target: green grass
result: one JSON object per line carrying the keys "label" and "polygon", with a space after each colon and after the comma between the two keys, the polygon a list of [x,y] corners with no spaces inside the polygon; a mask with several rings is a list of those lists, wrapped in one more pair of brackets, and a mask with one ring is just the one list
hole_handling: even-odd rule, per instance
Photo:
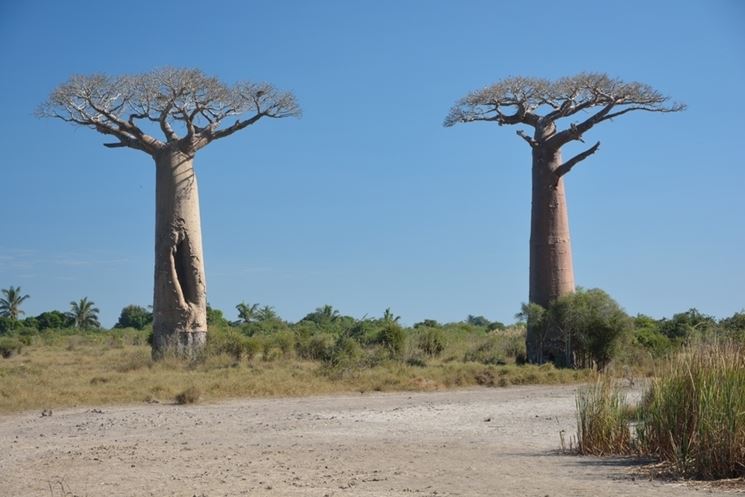
{"label": "green grass", "polygon": [[677,472],[686,477],[701,479],[715,479],[745,477],[745,355],[740,344],[729,343],[721,345],[707,345],[687,350],[668,361],[646,394],[641,407],[642,424],[639,430],[639,444],[642,450],[669,462]]}
{"label": "green grass", "polygon": [[616,381],[607,375],[603,375],[598,377],[595,383],[579,389],[576,397],[577,413],[577,451],[581,454],[601,455],[614,454],[629,454],[634,452],[630,427],[630,422],[633,415],[633,408],[627,401],[626,396],[617,386]]}
{"label": "green grass", "polygon": [[[654,457],[667,464],[670,469],[682,477],[707,480],[745,477],[745,355],[742,345],[730,342],[723,344],[702,344],[684,349],[666,360],[648,386],[635,415],[618,389],[609,378],[600,379],[594,386],[580,390],[577,397],[578,443],[580,453],[605,455],[634,453]],[[630,427],[631,421],[636,421],[635,430]]]}

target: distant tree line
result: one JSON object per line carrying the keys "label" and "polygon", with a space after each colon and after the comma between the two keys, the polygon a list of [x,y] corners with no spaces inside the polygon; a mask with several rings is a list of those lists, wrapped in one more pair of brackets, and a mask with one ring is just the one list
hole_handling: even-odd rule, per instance
{"label": "distant tree line", "polygon": [[[550,361],[570,367],[603,369],[623,352],[634,349],[657,358],[693,341],[725,338],[745,341],[745,311],[736,312],[732,316],[718,320],[693,308],[668,318],[656,319],[645,315],[629,316],[604,290],[579,288],[577,292],[566,295],[545,308],[534,304],[525,304],[516,317],[519,321],[510,325],[478,315],[469,315],[461,322],[443,323],[428,318],[407,327],[400,324],[400,317],[387,307],[379,317],[357,318],[343,314],[331,305],[319,306],[295,323],[282,319],[273,306],[242,302],[235,306],[238,316],[236,321],[227,320],[222,310],[207,306],[207,323],[216,330],[211,336],[212,349],[240,355],[252,337],[267,338],[281,351],[310,359],[327,359],[341,355],[348,358],[364,356],[362,349],[374,350],[388,358],[403,357],[405,343],[415,341],[415,347],[424,356],[435,357],[443,351],[447,342],[463,335],[498,336],[524,332],[527,320],[535,323],[537,331],[530,339],[559,341],[548,347],[534,343],[535,350],[562,350],[561,357],[541,357],[539,362]],[[86,297],[70,303],[70,311],[51,310],[32,317],[23,317],[22,304],[31,297],[17,287],[3,289],[0,301],[0,335],[26,335],[49,330],[77,329],[87,331],[103,330],[98,319],[99,309]],[[467,352],[464,360],[500,365],[510,358],[518,363],[527,361],[524,344],[510,345],[508,349],[492,350],[487,347]],[[152,331],[153,314],[150,309],[137,305],[127,305],[122,309],[114,328]],[[547,333],[547,330],[559,330],[559,334]]]}

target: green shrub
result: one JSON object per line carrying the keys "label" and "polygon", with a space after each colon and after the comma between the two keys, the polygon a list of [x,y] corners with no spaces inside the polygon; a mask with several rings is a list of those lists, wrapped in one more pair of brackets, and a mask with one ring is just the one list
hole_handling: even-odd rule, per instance
{"label": "green shrub", "polygon": [[505,324],[501,322],[497,321],[493,321],[495,322],[491,322],[487,327],[487,330],[490,331],[505,330],[506,328]]}
{"label": "green shrub", "polygon": [[249,336],[264,335],[272,335],[277,333],[289,331],[287,324],[279,319],[266,319],[264,320],[247,323],[241,325],[241,330],[244,334]]}
{"label": "green shrub", "polygon": [[357,341],[349,337],[342,336],[337,341],[330,355],[324,361],[325,366],[330,369],[342,370],[356,369],[364,365],[365,352]]}
{"label": "green shrub", "polygon": [[295,348],[295,335],[289,331],[282,331],[271,336],[272,343],[280,352],[284,359],[291,359]]}
{"label": "green shrub", "polygon": [[382,326],[375,320],[367,319],[363,319],[355,322],[346,330],[345,334],[364,345],[368,345],[377,343],[379,335]]}
{"label": "green shrub", "polygon": [[10,333],[18,327],[18,321],[4,316],[0,316],[0,335]]}
{"label": "green shrub", "polygon": [[428,328],[437,328],[441,326],[440,323],[435,320],[431,319],[426,319],[422,321],[414,324],[414,329],[423,328],[421,327]]}
{"label": "green shrub", "polygon": [[245,357],[251,360],[256,354],[260,347],[258,340],[244,335],[232,328],[222,329],[218,328],[209,332],[208,335],[207,354],[211,356],[223,354],[226,354],[238,361]]}
{"label": "green shrub", "polygon": [[68,327],[72,325],[71,319],[65,314],[60,311],[54,310],[41,313],[36,318],[38,325],[38,329],[44,331],[42,330],[52,329],[57,330]]}
{"label": "green shrub", "polygon": [[207,335],[207,352],[209,356],[223,354],[227,354],[233,357],[237,360],[240,360],[242,353],[242,335],[233,331],[227,331],[216,329],[212,329]]}
{"label": "green shrub", "polygon": [[464,361],[469,362],[476,362],[488,365],[505,365],[507,362],[505,358],[504,340],[497,336],[489,336],[480,343],[466,352],[464,357]]}
{"label": "green shrub", "polygon": [[175,396],[175,402],[180,405],[191,404],[198,402],[201,396],[200,390],[196,386],[191,386],[186,389]]}
{"label": "green shrub", "polygon": [[14,355],[20,353],[22,350],[24,345],[18,338],[14,337],[0,337],[0,355],[4,358],[9,358]]}
{"label": "green shrub", "polygon": [[688,343],[690,339],[696,336],[702,336],[707,334],[716,326],[716,322],[713,317],[704,314],[695,309],[694,307],[685,312],[676,314],[670,319],[664,319],[659,322],[659,331],[670,339],[679,343]]}
{"label": "green shrub", "polygon": [[443,331],[438,328],[429,328],[419,334],[417,341],[418,348],[425,354],[431,357],[438,357],[445,350],[445,337]]}
{"label": "green shrub", "polygon": [[142,330],[153,321],[153,314],[144,307],[136,305],[128,305],[122,309],[117,323],[116,323],[115,328],[132,328]]}
{"label": "green shrub", "polygon": [[522,327],[511,327],[496,332],[494,336],[500,337],[503,341],[503,347],[506,357],[513,358],[517,363],[519,358],[524,363],[524,358],[526,354],[526,333],[525,335],[526,330]]}
{"label": "green shrub", "polygon": [[672,341],[667,336],[656,330],[647,328],[643,328],[634,330],[634,338],[635,342],[646,349],[655,356],[659,357],[669,352],[672,348]]}
{"label": "green shrub", "polygon": [[578,289],[576,292],[563,296],[550,306],[547,312],[544,326],[555,327],[565,331],[564,339],[569,341],[575,363],[570,359],[566,364],[586,368],[595,365],[600,371],[610,362],[622,337],[631,327],[631,321],[618,304],[605,292],[599,289]]}
{"label": "green shrub", "polygon": [[333,351],[337,340],[335,336],[329,333],[318,333],[303,337],[299,337],[296,345],[296,349],[298,356],[304,359],[313,360],[324,361],[328,359]]}
{"label": "green shrub", "polygon": [[401,359],[403,354],[406,338],[405,331],[396,322],[387,322],[378,333],[377,341],[388,353],[391,358],[396,359]]}
{"label": "green shrub", "polygon": [[229,325],[228,321],[224,318],[224,314],[222,310],[213,308],[208,304],[206,309],[207,315],[207,323],[209,326],[220,327],[226,327]]}
{"label": "green shrub", "polygon": [[274,345],[272,340],[265,336],[258,336],[254,337],[259,345],[263,361],[272,361],[277,358],[273,353],[274,349]]}
{"label": "green shrub", "polygon": [[261,349],[261,344],[260,340],[254,337],[245,337],[243,340],[243,356],[249,361],[253,360],[258,353]]}

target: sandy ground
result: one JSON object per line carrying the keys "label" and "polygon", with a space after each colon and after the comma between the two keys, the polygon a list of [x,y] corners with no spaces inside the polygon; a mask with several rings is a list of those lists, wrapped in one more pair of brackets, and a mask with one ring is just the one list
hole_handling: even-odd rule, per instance
{"label": "sandy ground", "polygon": [[625,460],[559,455],[559,432],[574,433],[574,387],[545,387],[541,386],[424,393],[370,394],[305,398],[244,400],[210,405],[146,405],[60,410],[47,417],[38,412],[0,417],[0,496],[88,497],[199,496],[537,496],[673,496],[732,495],[732,491],[710,486],[648,480],[636,465]]}

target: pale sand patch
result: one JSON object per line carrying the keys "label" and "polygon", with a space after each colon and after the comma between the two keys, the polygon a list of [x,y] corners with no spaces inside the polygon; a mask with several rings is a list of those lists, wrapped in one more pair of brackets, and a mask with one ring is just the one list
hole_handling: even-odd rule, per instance
{"label": "pale sand patch", "polygon": [[59,480],[77,497],[208,496],[537,496],[665,496],[732,495],[732,491],[678,482],[653,481],[639,477],[638,469],[625,460],[559,455],[559,432],[574,433],[574,386],[537,386],[422,393],[364,394],[302,398],[254,399],[207,405],[147,405],[60,410],[42,418],[38,412],[0,417],[0,497],[60,496]]}

